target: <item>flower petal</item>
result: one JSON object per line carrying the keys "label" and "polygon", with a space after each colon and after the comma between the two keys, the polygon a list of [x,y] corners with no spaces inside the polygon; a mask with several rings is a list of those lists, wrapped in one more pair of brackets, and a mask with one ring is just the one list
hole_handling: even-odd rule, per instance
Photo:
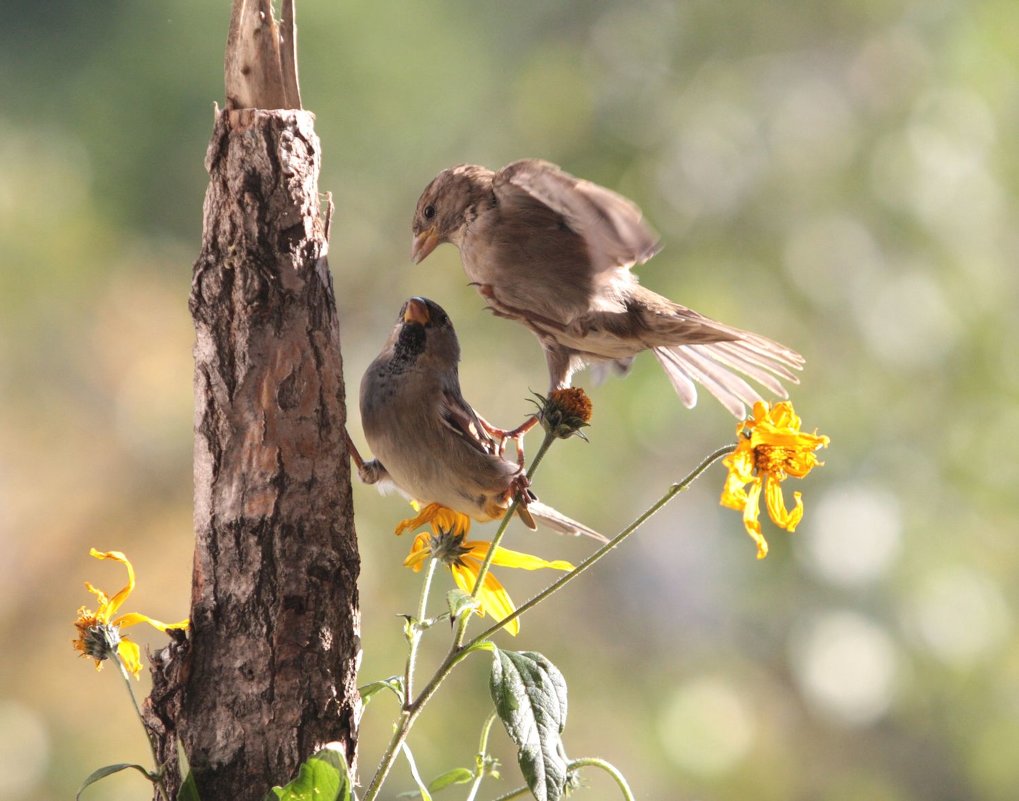
{"label": "flower petal", "polygon": [[[501,582],[489,571],[477,596],[479,602],[478,613],[483,616],[488,612],[497,621],[501,621],[513,612],[516,608]],[[452,565],[454,579],[461,589],[468,593],[472,592],[481,566],[472,559],[468,559],[461,565]],[[505,631],[516,637],[520,630],[519,619],[514,619],[505,625]]]}
{"label": "flower petal", "polygon": [[743,510],[743,521],[747,532],[757,545],[757,559],[764,559],[768,553],[768,545],[763,535],[759,518],[759,505],[762,486],[762,480],[758,479],[751,483],[747,495],[747,502]]}
{"label": "flower petal", "polygon": [[[90,556],[101,560],[110,559],[124,564],[128,574],[128,584],[113,596],[107,603],[105,611],[107,620],[113,615],[135,588],[135,577],[132,565],[122,552],[116,551],[101,552],[94,548],[90,548]],[[100,594],[95,589],[90,587],[90,591]]]}
{"label": "flower petal", "polygon": [[189,619],[185,619],[176,623],[167,624],[140,613],[128,613],[119,617],[113,621],[113,625],[123,628],[141,623],[147,623],[160,631],[164,632],[170,629],[187,629],[189,625]]}
{"label": "flower petal", "polygon": [[[548,561],[538,556],[515,551],[497,546],[491,564],[495,565],[528,570],[534,570],[547,568],[565,571],[573,570],[574,566],[570,562],[563,560]],[[466,541],[463,546],[471,548],[470,556],[483,560],[490,548],[490,542]]]}
{"label": "flower petal", "polygon": [[416,572],[420,571],[424,564],[431,555],[431,551],[429,545],[429,535],[424,532],[417,534],[413,542],[411,549],[408,555],[404,560],[403,564]]}
{"label": "flower petal", "polygon": [[786,507],[780,481],[773,476],[769,476],[766,483],[766,502],[769,514],[773,522],[778,526],[792,533],[802,518],[804,510],[800,492],[793,492],[794,508],[790,511]]}
{"label": "flower petal", "polygon": [[139,646],[135,643],[122,637],[117,647],[117,652],[125,668],[137,679],[142,669]]}
{"label": "flower petal", "polygon": [[400,521],[395,528],[395,533],[399,535],[408,530],[413,530],[426,524],[430,525],[435,532],[444,531],[456,534],[465,534],[470,530],[471,519],[466,515],[436,503],[425,506],[415,517]]}
{"label": "flower petal", "polygon": [[105,623],[109,622],[110,614],[110,599],[103,591],[95,587],[89,582],[85,581],[84,585],[87,590],[96,596],[98,604],[95,619],[101,622]]}

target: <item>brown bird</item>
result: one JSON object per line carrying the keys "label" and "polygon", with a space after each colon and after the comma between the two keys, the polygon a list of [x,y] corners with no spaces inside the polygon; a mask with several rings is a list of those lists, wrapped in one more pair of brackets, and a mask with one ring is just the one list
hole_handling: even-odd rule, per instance
{"label": "brown bird", "polygon": [[697,401],[696,381],[737,417],[744,417],[746,407],[761,399],[759,392],[738,374],[749,377],[779,397],[788,397],[781,381],[799,382],[792,370],[801,370],[804,360],[798,353],[763,336],[715,321],[641,286],[630,268],[648,261],[660,248],[658,237],[643,220],[641,210],[628,199],[599,185],[577,178],[542,160],[521,160],[494,171],[475,165],[460,165],[441,171],[419,197],[412,225],[412,260],[419,263],[443,242],[457,245],[466,274],[496,315],[521,322],[536,334],[546,354],[551,389],[569,386],[574,372],[589,364],[613,367],[624,374],[639,351],[652,350],[682,401],[689,409]]}
{"label": "brown bird", "polygon": [[536,500],[520,465],[502,457],[500,444],[489,432],[496,430],[480,417],[462,396],[458,373],[460,349],[454,328],[446,313],[431,300],[414,297],[404,303],[390,337],[363,376],[360,393],[360,408],[365,436],[376,458],[365,463],[348,439],[348,446],[363,482],[390,484],[423,505],[439,505],[483,522],[503,517],[513,498],[519,499],[517,510],[522,520],[533,530],[536,520],[563,534],[583,534],[604,541],[604,536]]}

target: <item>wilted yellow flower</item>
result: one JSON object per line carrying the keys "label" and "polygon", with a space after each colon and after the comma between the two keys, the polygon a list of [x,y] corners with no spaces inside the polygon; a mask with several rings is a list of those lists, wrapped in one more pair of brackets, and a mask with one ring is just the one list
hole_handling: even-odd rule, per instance
{"label": "wilted yellow flower", "polygon": [[133,566],[122,552],[116,551],[101,552],[92,548],[89,555],[98,559],[109,559],[122,563],[126,568],[128,575],[128,584],[111,597],[88,582],[84,586],[98,598],[98,609],[95,613],[83,606],[79,608],[75,625],[78,630],[78,637],[71,642],[80,655],[95,659],[97,670],[101,669],[103,661],[117,653],[127,670],[137,677],[141,670],[140,648],[121,634],[119,629],[144,622],[161,631],[187,628],[190,622],[186,619],[174,624],[166,624],[139,613],[127,613],[111,619],[136,586]]}
{"label": "wilted yellow flower", "polygon": [[[440,560],[450,568],[455,582],[467,594],[473,592],[483,562],[491,547],[491,542],[465,541],[466,531],[441,528],[433,523],[431,532],[421,532],[415,538],[410,552],[404,561],[404,565],[418,572],[430,557]],[[517,609],[500,581],[489,570],[477,595],[478,603],[477,614],[483,616],[488,612],[497,620],[502,620]],[[568,571],[573,569],[573,564],[563,560],[549,561],[533,555],[518,552],[496,546],[491,565],[531,570],[546,568]],[[519,631],[519,619],[514,619],[506,625],[506,631],[515,636]]]}
{"label": "wilted yellow flower", "polygon": [[815,466],[822,465],[814,451],[829,445],[829,438],[823,435],[802,433],[800,419],[789,402],[780,402],[771,407],[762,400],[754,404],[752,417],[737,425],[738,442],[736,450],[722,461],[729,470],[721,497],[721,505],[743,512],[743,520],[748,533],[757,544],[759,560],[768,554],[768,545],[763,535],[759,518],[760,496],[763,488],[770,518],[779,527],[792,532],[802,518],[804,509],[800,492],[793,492],[794,508],[787,510],[781,484],[788,476],[803,478]]}

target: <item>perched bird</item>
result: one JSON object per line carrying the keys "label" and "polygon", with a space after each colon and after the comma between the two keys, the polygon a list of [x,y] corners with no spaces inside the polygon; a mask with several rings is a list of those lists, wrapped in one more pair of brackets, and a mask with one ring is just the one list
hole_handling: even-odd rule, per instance
{"label": "perched bird", "polygon": [[462,395],[458,374],[460,348],[454,328],[446,313],[432,300],[416,297],[405,301],[390,337],[363,377],[360,390],[360,408],[365,436],[376,458],[365,463],[347,439],[360,476],[366,483],[387,482],[422,504],[443,506],[482,522],[502,517],[515,496],[519,500],[518,509],[521,519],[533,530],[536,520],[561,533],[584,534],[604,541],[605,537],[536,500],[521,466],[502,457],[498,441],[488,431],[496,431],[474,411]]}
{"label": "perched bird", "polygon": [[412,261],[421,262],[442,242],[457,245],[466,274],[496,315],[521,322],[536,334],[546,353],[551,389],[570,386],[572,373],[591,363],[627,371],[637,353],[650,349],[665,370],[679,397],[688,408],[696,404],[698,382],[738,418],[762,396],[740,373],[781,397],[787,396],[780,380],[798,383],[794,372],[805,362],[798,353],[770,339],[715,321],[641,286],[629,268],[647,261],[660,249],[658,237],[643,220],[641,210],[628,199],[599,185],[577,178],[542,160],[521,160],[495,171],[476,165],[460,165],[441,171],[421,193],[413,219]]}

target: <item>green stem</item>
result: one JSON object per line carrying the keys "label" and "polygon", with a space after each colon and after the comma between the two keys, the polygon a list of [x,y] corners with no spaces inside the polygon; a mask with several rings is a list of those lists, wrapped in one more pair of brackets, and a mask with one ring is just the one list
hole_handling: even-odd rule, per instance
{"label": "green stem", "polygon": [[525,796],[529,793],[529,788],[525,785],[496,798],[492,801],[508,801]]}
{"label": "green stem", "polygon": [[405,707],[410,704],[413,694],[413,679],[419,644],[423,631],[417,626],[425,619],[430,588],[438,560],[431,558],[428,562],[420,597],[416,620],[412,624],[412,632],[409,645],[408,659],[405,670],[404,694]]}
{"label": "green stem", "polygon": [[143,715],[134,693],[129,674],[118,653],[114,651],[113,656],[124,682],[136,714],[141,724],[153,759],[154,771],[151,776],[158,793],[165,801],[169,801],[168,794],[163,783],[162,770],[157,755],[155,744],[149,731],[145,725]]}
{"label": "green stem", "polygon": [[[494,555],[517,508],[519,500],[515,497],[510,504],[498,528],[479,570],[471,596],[476,598],[489,571]],[[528,481],[532,478],[536,469],[556,438],[554,434],[547,432],[526,474]],[[459,621],[454,640],[453,648],[458,648],[462,645],[470,615],[463,615]]]}
{"label": "green stem", "polygon": [[624,797],[625,801],[635,801],[633,794],[625,778],[620,771],[608,762],[602,759],[593,757],[572,760],[568,765],[568,770],[574,770],[581,767],[590,766],[597,767],[609,773],[615,781]]}
{"label": "green stem", "polygon": [[540,603],[588,570],[639,528],[645,522],[667,504],[678,494],[688,488],[692,482],[717,461],[735,450],[735,445],[729,445],[710,454],[682,480],[670,486],[664,495],[615,537],[586,559],[570,572],[565,574],[544,590],[533,597],[505,618],[483,631],[463,647],[470,648],[489,638],[511,621]]}
{"label": "green stem", "polygon": [[485,776],[485,761],[487,757],[487,746],[489,736],[492,726],[497,718],[497,714],[493,713],[488,718],[483,726],[476,761],[476,774],[468,795],[465,801],[475,801],[476,795]]}
{"label": "green stem", "polygon": [[374,775],[361,801],[374,801],[397,756],[399,750],[424,706],[436,692],[443,681],[461,660],[466,658],[470,651],[465,648],[453,649],[414,701],[405,707],[394,729],[394,733],[382,757]]}
{"label": "green stem", "polygon": [[[462,628],[458,633],[448,655],[415,700],[409,701],[400,718],[390,742],[361,801],[374,801],[401,747],[420,712],[454,668],[474,649],[509,622],[535,606],[587,570],[612,550],[689,485],[715,462],[735,450],[735,445],[729,445],[709,455],[681,481],[672,485],[662,497],[617,536],[574,569],[517,609],[509,616],[490,627],[466,644],[462,646]],[[510,507],[490,550],[491,555],[515,508],[515,501]],[[535,467],[550,445],[552,438],[547,435],[528,474],[532,474]],[[507,801],[528,792],[526,788],[501,797],[494,801]],[[481,585],[478,581],[475,590]]]}

